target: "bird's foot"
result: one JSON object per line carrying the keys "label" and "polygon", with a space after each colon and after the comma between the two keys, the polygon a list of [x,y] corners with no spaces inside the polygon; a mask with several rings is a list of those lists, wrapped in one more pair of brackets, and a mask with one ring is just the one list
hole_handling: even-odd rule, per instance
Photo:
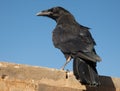
{"label": "bird's foot", "polygon": [[70,76],[70,71],[68,69],[64,70],[63,66],[60,70],[65,72],[66,73],[66,77],[64,78],[68,79]]}
{"label": "bird's foot", "polygon": [[70,79],[69,78],[71,74],[70,70],[67,69],[66,72],[66,79]]}

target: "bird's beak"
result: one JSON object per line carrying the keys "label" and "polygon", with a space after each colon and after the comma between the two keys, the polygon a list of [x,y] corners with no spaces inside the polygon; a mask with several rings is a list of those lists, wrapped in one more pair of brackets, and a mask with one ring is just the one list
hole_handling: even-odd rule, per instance
{"label": "bird's beak", "polygon": [[48,16],[52,13],[49,11],[42,11],[40,12],[39,12],[35,15],[40,16]]}

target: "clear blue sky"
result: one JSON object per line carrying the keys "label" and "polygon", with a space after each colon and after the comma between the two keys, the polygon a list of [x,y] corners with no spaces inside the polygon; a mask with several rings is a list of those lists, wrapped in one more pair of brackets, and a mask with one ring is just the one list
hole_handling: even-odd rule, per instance
{"label": "clear blue sky", "polygon": [[[52,31],[54,28],[56,24],[54,20],[44,17],[40,17],[36,16],[36,13],[42,10],[50,8],[56,6],[61,6],[65,8],[71,12],[75,17],[78,22],[83,25],[87,26],[91,28],[91,32],[97,44],[96,49],[97,53],[101,56],[102,60],[102,62],[98,63],[97,68],[100,75],[104,75],[116,77],[120,77],[120,0],[1,0],[0,3],[0,61],[11,62],[23,64],[42,66],[59,69],[63,64],[65,61],[65,59],[63,55],[58,49],[54,48],[52,41]],[[72,70],[72,61],[70,64],[66,66],[66,69],[68,69]]]}

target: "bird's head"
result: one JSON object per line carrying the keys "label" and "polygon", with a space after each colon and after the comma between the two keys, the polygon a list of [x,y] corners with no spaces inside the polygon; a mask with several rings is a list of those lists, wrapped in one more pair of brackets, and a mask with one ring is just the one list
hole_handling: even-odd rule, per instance
{"label": "bird's head", "polygon": [[69,12],[63,8],[61,7],[53,7],[53,8],[45,10],[42,11],[37,13],[36,15],[39,16],[46,16],[51,18],[55,20],[56,22],[58,18],[66,14],[69,14]]}

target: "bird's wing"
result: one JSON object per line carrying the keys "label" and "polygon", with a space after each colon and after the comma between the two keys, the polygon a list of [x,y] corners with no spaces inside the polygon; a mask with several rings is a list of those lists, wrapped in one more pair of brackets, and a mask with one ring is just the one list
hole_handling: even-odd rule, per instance
{"label": "bird's wing", "polygon": [[[95,50],[94,52],[94,47],[95,43],[92,37],[87,28],[83,28],[78,25],[79,26],[75,25],[71,25],[71,26],[67,24],[63,24],[65,25],[56,25],[58,26],[54,29],[53,34],[53,42],[55,46],[56,47],[62,50],[62,52],[67,53],[72,53],[74,54],[79,53],[78,55],[82,54],[80,53],[84,54],[82,56],[84,56],[85,58],[85,56],[89,58],[89,56],[92,58],[92,56],[96,55]],[[95,59],[93,60],[95,61],[97,60]],[[90,59],[92,60],[94,59]]]}
{"label": "bird's wing", "polygon": [[64,47],[67,49],[68,49],[72,52],[78,51],[85,52],[90,52],[93,48],[95,44],[94,41],[91,36],[89,32],[87,31],[89,30],[82,29],[78,26],[74,26],[74,25],[71,26],[67,24],[63,24],[65,25],[59,25],[54,29],[53,34],[53,40],[55,47],[59,48],[59,46]]}

